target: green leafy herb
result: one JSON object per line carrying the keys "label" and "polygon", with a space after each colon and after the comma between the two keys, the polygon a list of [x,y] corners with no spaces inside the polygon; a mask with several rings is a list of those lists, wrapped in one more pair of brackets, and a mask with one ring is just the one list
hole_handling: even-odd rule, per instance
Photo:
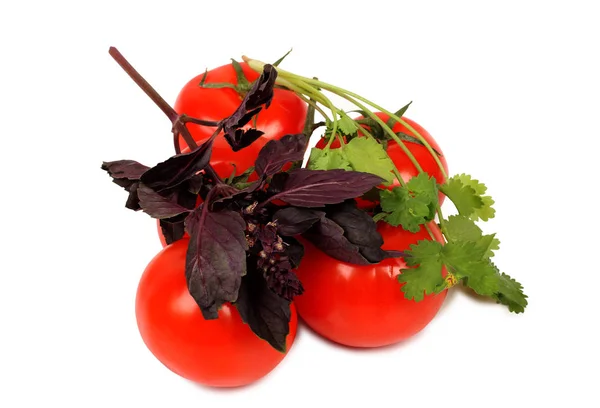
{"label": "green leafy herb", "polygon": [[434,219],[436,210],[438,203],[436,182],[434,178],[430,178],[426,173],[422,173],[408,181],[407,186],[398,186],[391,190],[380,190],[380,203],[384,215],[376,219],[382,219],[391,225],[396,226],[401,225],[404,229],[412,232],[416,232],[420,230],[420,226]]}
{"label": "green leafy herb", "polygon": [[344,112],[340,112],[340,117],[337,123],[338,127],[338,133],[345,135],[353,135],[358,131],[358,127],[355,121],[346,114]]}
{"label": "green leafy herb", "polygon": [[385,184],[390,185],[394,180],[393,171],[395,167],[394,164],[384,149],[382,145],[372,138],[362,137],[358,137],[353,139],[343,147],[346,158],[353,170],[362,172],[366,172],[380,176],[385,180]]}
{"label": "green leafy herb", "polygon": [[341,148],[331,149],[326,149],[312,148],[311,151],[307,168],[313,170],[330,170],[334,169],[353,170],[344,153],[344,152]]}
{"label": "green leafy herb", "polygon": [[[494,298],[499,303],[507,305],[510,311],[518,313],[523,312],[527,304],[526,297],[523,293],[521,284],[512,279],[507,275],[500,272],[490,259],[489,242],[495,242],[493,236],[488,235],[482,236],[480,231],[476,231],[470,226],[458,233],[459,227],[469,225],[463,221],[467,218],[450,218],[447,223],[453,233],[447,233],[454,237],[444,245],[434,241],[423,240],[414,245],[407,251],[406,264],[416,268],[404,269],[397,279],[404,284],[402,288],[406,298],[418,301],[423,299],[426,294],[436,293],[461,281],[480,295]],[[443,278],[443,269],[445,265],[447,276]],[[481,244],[485,241],[489,241],[487,246]]]}
{"label": "green leafy herb", "polygon": [[417,301],[423,300],[425,294],[439,293],[446,287],[444,279],[441,272],[442,268],[442,260],[440,255],[443,248],[439,242],[435,241],[423,240],[416,245],[412,245],[410,251],[408,251],[409,256],[405,259],[408,266],[415,266],[415,268],[407,269],[402,270],[402,274],[398,275],[398,281],[404,284],[401,290],[405,293],[405,297]]}
{"label": "green leafy herb", "polygon": [[470,176],[463,174],[451,177],[444,185],[440,186],[440,190],[453,202],[460,214],[475,220],[481,219],[485,221],[495,216],[495,210],[491,207],[494,202],[489,196],[482,196],[486,191],[486,186],[477,180],[473,180]]}
{"label": "green leafy herb", "polygon": [[495,211],[492,207],[494,200],[489,196],[484,196],[488,188],[482,183],[477,180],[473,179],[470,175],[465,174],[461,174],[454,177],[458,178],[465,185],[467,185],[474,189],[477,195],[481,198],[483,205],[475,210],[473,214],[471,214],[471,218],[475,221],[479,219],[486,221],[495,217]]}

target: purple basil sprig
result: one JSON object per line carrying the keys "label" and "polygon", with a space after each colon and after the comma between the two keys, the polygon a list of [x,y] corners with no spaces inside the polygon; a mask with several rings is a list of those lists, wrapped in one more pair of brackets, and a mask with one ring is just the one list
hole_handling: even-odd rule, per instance
{"label": "purple basil sprig", "polygon": [[220,306],[227,302],[233,303],[238,309],[243,321],[258,335],[279,351],[285,351],[291,313],[290,302],[305,290],[294,271],[302,261],[304,247],[295,237],[301,235],[335,258],[358,264],[368,264],[398,254],[380,249],[383,242],[371,217],[357,208],[353,200],[381,183],[382,179],[371,174],[339,170],[318,171],[298,168],[283,172],[287,164],[297,165],[303,159],[307,146],[307,138],[301,134],[285,136],[279,140],[269,141],[257,156],[254,168],[260,179],[252,184],[244,182],[250,171],[242,176],[242,181],[231,177],[232,185],[225,184],[209,165],[214,138],[222,131],[234,151],[244,148],[261,136],[262,132],[256,129],[243,129],[256,114],[271,103],[277,71],[268,64],[234,113],[216,124],[217,128],[210,139],[189,153],[178,154],[151,168],[130,160],[103,163],[102,169],[108,172],[114,182],[129,191],[127,208],[142,210],[152,217],[158,219],[167,244],[182,239],[186,231],[189,236],[185,273],[189,292],[198,305],[205,319],[217,319]]}

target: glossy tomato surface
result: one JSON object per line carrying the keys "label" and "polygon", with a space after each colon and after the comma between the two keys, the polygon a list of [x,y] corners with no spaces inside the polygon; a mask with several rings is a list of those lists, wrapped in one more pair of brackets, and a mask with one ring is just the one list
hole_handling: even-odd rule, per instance
{"label": "glossy tomato surface", "polygon": [[[396,278],[402,269],[407,267],[402,258],[387,259],[378,264],[361,266],[350,264],[333,259],[309,243],[303,242],[305,246],[305,255],[297,271],[298,276],[305,288],[305,293],[295,299],[298,314],[307,325],[320,335],[335,342],[354,347],[377,347],[393,344],[409,338],[423,329],[436,315],[446,296],[446,291],[439,294],[427,296],[420,302],[406,299]],[[428,233],[423,229],[417,233],[407,232],[400,228],[381,223],[377,226],[384,239],[383,249],[394,250],[405,250],[420,240],[431,239]],[[442,242],[442,234],[432,222],[430,226],[437,240]]]}
{"label": "glossy tomato surface", "polygon": [[[425,146],[415,143],[405,141],[405,144],[425,172],[432,176],[441,184],[446,180],[441,170],[433,157]],[[417,169],[411,162],[409,158],[395,141],[390,141],[388,144],[387,152],[399,171],[402,179],[406,182],[419,173]],[[448,165],[445,157],[440,147],[434,138],[424,128],[414,121],[405,117],[401,117],[405,121],[419,133],[437,152],[441,154],[439,158],[443,168],[448,175]],[[397,122],[391,129],[396,133],[401,132],[413,136],[415,135],[403,125]],[[379,111],[374,113],[385,122],[389,121],[389,116]],[[321,148],[325,147],[327,143],[326,139],[321,139],[315,146]],[[365,208],[373,205],[367,205],[365,201],[359,200],[360,207]],[[340,146],[339,141],[335,140],[330,147],[335,148]],[[443,194],[439,193],[440,206],[446,197]],[[393,184],[387,187],[390,189],[400,184],[396,179]],[[361,116],[354,119],[357,120],[364,118]]]}
{"label": "glossy tomato surface", "polygon": [[[252,166],[261,148],[271,139],[280,139],[283,135],[302,133],[306,117],[307,105],[291,91],[275,89],[274,96],[269,108],[261,110],[256,119],[256,128],[264,132],[262,136],[250,146],[237,152],[233,152],[224,137],[220,136],[215,140],[211,162],[220,176],[225,177],[229,176],[233,169],[230,163],[236,163],[238,174]],[[231,115],[238,107],[243,98],[236,90],[229,88],[203,88],[199,86],[204,73],[190,80],[181,90],[175,102],[174,109],[180,114],[185,114],[197,118],[212,121],[219,121]],[[228,83],[237,84],[237,78],[232,63],[208,71],[205,83]],[[213,134],[215,128],[191,124],[186,125],[195,141],[204,141]],[[259,74],[249,68],[247,63],[240,63],[247,80],[252,82],[259,78]],[[187,144],[180,137],[180,144],[183,149]],[[253,124],[252,120],[247,127]]]}
{"label": "glossy tomato surface", "polygon": [[[136,302],[136,314],[139,331],[146,345],[159,361],[174,372],[191,381],[209,386],[224,387],[242,386],[253,382],[263,377],[276,367],[286,355],[272,348],[267,342],[257,337],[242,320],[236,308],[230,304],[225,304],[219,312],[219,318],[214,320],[205,320],[195,302],[188,291],[184,274],[186,252],[188,240],[180,240],[165,248],[151,261],[144,272],[138,287]],[[297,327],[297,316],[292,303],[292,316],[287,344],[288,351],[295,338]]]}

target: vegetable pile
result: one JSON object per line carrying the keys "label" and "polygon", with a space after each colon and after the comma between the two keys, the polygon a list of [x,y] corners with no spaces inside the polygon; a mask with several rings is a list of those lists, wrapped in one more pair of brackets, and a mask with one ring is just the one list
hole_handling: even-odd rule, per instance
{"label": "vegetable pile", "polygon": [[[167,247],[152,262],[144,274],[175,274],[186,290],[171,289],[193,301],[202,321],[222,321],[237,312],[243,325],[278,352],[286,352],[295,334],[295,301],[300,315],[319,333],[343,344],[372,347],[398,341],[420,331],[435,315],[448,289],[460,283],[520,314],[526,308],[527,298],[518,282],[501,272],[491,260],[500,243],[494,234],[485,234],[477,224],[496,215],[484,184],[465,173],[449,177],[447,164],[441,148],[423,128],[404,116],[410,104],[393,113],[360,96],[317,79],[300,76],[278,68],[284,57],[271,65],[247,58],[197,76],[183,88],[173,110],[114,47],[108,52],[171,120],[175,155],[150,168],[133,160],[106,161],[101,165],[114,182],[129,192],[125,207],[159,220],[161,238]],[[143,339],[156,356],[175,372],[189,379],[211,385],[240,385],[259,379],[278,363],[274,358],[263,371],[244,376],[207,367],[204,361],[181,362],[190,357],[164,346],[163,331],[172,330],[170,317],[153,320],[151,309],[170,307],[151,300],[161,296],[140,285],[136,310]],[[378,336],[378,321],[358,322],[378,303],[384,314],[395,310],[397,326],[398,336],[391,338]],[[356,111],[344,111],[333,105],[327,93],[338,95],[355,105]],[[390,293],[384,294],[382,285],[363,281],[366,271],[379,273]],[[441,205],[447,197],[459,214],[444,218]],[[233,347],[244,348],[249,344],[222,338],[210,343],[217,353],[221,341],[232,342]],[[173,247],[186,256],[167,265],[165,258],[175,253]],[[307,152],[312,135],[322,136],[315,148]],[[329,309],[335,309],[346,320],[335,322]],[[353,302],[363,309],[356,315],[350,314]],[[359,288],[347,288],[352,273]],[[198,338],[190,340],[186,347],[200,346]],[[174,348],[181,346],[180,339],[170,339]],[[314,122],[318,113],[323,121]]]}

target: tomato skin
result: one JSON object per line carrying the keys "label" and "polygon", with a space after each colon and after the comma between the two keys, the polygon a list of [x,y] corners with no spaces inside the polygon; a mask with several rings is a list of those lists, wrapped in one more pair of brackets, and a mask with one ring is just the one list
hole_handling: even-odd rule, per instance
{"label": "tomato skin", "polygon": [[[413,155],[424,171],[435,178],[439,184],[443,184],[446,179],[436,162],[425,146],[410,142],[404,142],[408,149]],[[390,141],[386,151],[396,166],[403,180],[407,182],[413,177],[418,175],[419,173],[408,157],[395,141]],[[405,121],[417,131],[435,150],[442,155],[438,157],[447,175],[448,173],[448,167],[446,159],[441,149],[435,140],[424,128],[414,121],[405,117],[401,117]],[[413,136],[415,135],[400,123],[396,122],[392,129],[396,133],[401,132]],[[389,116],[381,112],[375,112],[376,115],[385,122],[389,121]],[[363,200],[357,200],[361,208],[373,207],[373,203],[370,204]],[[324,148],[328,141],[322,138],[316,145],[317,148]],[[335,148],[340,146],[339,140],[335,140],[330,147]],[[395,180],[394,183],[386,188],[391,189],[399,185],[399,181]],[[444,202],[445,196],[441,192],[439,195],[440,205]],[[355,120],[364,119],[360,115]]]}
{"label": "tomato skin", "polygon": [[[218,135],[213,147],[213,154],[211,162],[220,176],[225,177],[231,175],[232,167],[228,163],[233,162],[237,164],[237,174],[241,173],[253,164],[260,150],[269,140],[278,139],[287,134],[297,134],[303,131],[308,106],[293,92],[281,89],[275,89],[273,98],[269,108],[261,110],[256,119],[256,128],[266,133],[251,145],[237,152],[233,152],[224,137]],[[200,119],[212,121],[219,121],[231,115],[238,107],[243,98],[232,88],[203,88],[199,86],[204,72],[189,81],[181,90],[174,105],[175,111],[179,114],[185,114]],[[237,84],[237,78],[232,63],[207,71],[205,83],[228,83]],[[187,123],[187,127],[195,141],[203,141],[210,137],[216,128]],[[247,79],[251,82],[258,78],[259,74],[250,68],[245,62],[239,63]],[[180,144],[183,150],[187,145],[180,136]],[[247,128],[254,123],[251,121]]]}
{"label": "tomato skin", "polygon": [[[216,320],[205,320],[195,302],[188,291],[184,273],[186,252],[188,240],[182,239],[165,248],[149,263],[140,281],[136,298],[136,314],[139,331],[145,343],[152,353],[168,368],[179,375],[193,382],[216,387],[233,387],[247,385],[263,377],[279,364],[286,354],[279,352],[271,347],[267,342],[257,337],[242,320],[235,306],[228,304],[223,305]],[[292,303],[292,315],[287,343],[288,351],[292,345],[297,331],[297,315]]]}
{"label": "tomato skin", "polygon": [[[439,294],[426,296],[421,302],[406,299],[396,278],[402,268],[406,267],[405,261],[401,258],[386,259],[378,264],[368,265],[354,265],[333,259],[309,243],[303,241],[305,248],[305,255],[296,273],[306,289],[304,294],[295,299],[298,314],[307,325],[320,335],[335,342],[354,347],[378,347],[393,344],[409,338],[423,329],[436,315],[446,296],[446,291]],[[411,233],[384,223],[378,223],[378,229],[384,239],[383,249],[406,250],[421,239],[432,239],[423,227],[419,233]],[[438,241],[442,242],[443,238],[439,229],[435,224],[431,222],[430,227]]]}

